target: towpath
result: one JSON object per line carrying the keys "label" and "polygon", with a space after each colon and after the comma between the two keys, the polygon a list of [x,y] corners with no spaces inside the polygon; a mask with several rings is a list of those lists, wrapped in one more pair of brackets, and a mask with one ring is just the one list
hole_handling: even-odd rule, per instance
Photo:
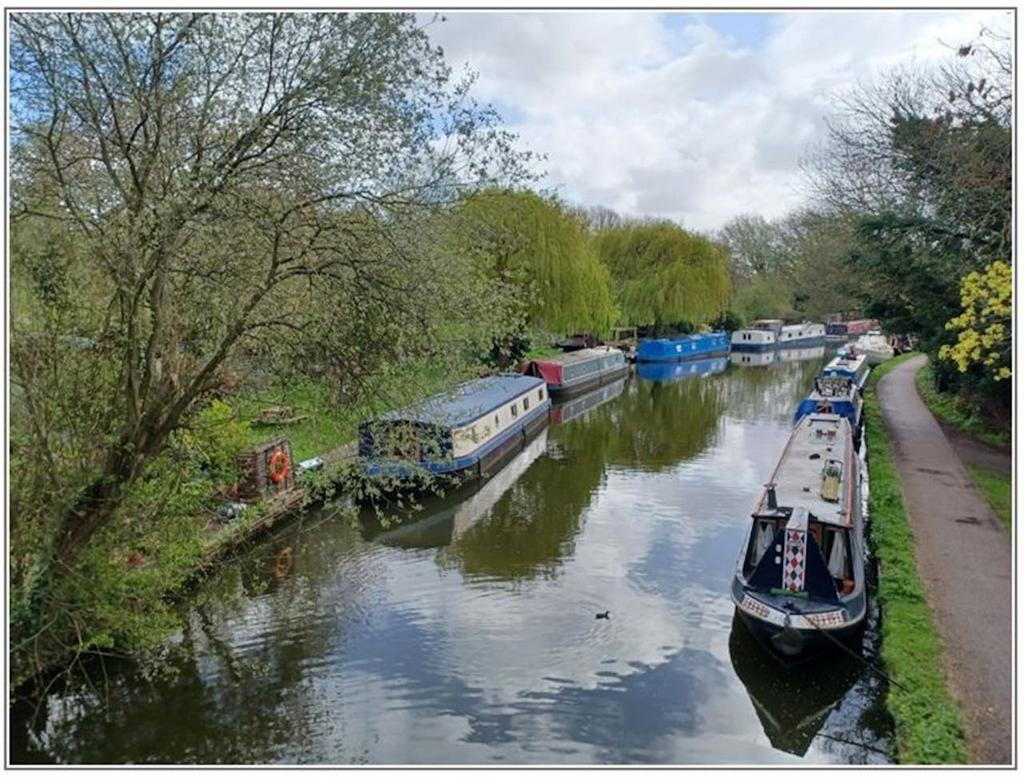
{"label": "towpath", "polygon": [[974,763],[1010,764],[1012,735],[1012,600],[1011,541],[981,493],[976,489],[959,456],[917,393],[914,376],[926,361],[922,355],[897,366],[879,381],[878,396],[902,485],[905,506],[915,538],[915,554],[944,647],[945,659],[952,690],[963,706],[971,758]]}

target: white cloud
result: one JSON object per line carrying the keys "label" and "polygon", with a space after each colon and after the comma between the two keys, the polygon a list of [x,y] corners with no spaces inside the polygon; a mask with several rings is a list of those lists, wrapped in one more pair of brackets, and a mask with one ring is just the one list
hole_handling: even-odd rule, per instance
{"label": "white cloud", "polygon": [[810,143],[820,136],[830,94],[850,87],[885,68],[904,62],[923,62],[950,55],[947,47],[972,39],[983,24],[1002,25],[1003,14],[992,12],[801,12],[776,15],[756,43],[738,43],[728,31],[729,19],[713,27],[707,14],[669,17],[642,12],[530,13],[452,13],[446,23],[429,28],[454,65],[468,62],[480,75],[476,94],[503,109],[526,147],[547,154],[545,186],[557,188],[568,200],[586,205],[603,204],[625,213],[672,218],[693,228],[710,230],[743,211],[777,217],[805,201],[797,162]]}

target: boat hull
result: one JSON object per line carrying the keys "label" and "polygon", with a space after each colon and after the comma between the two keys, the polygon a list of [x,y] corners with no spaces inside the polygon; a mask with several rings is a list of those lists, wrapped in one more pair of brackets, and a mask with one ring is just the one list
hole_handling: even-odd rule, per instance
{"label": "boat hull", "polygon": [[[733,579],[732,596],[736,612],[748,631],[770,652],[783,661],[801,661],[815,658],[825,653],[856,645],[865,627],[867,610],[867,599],[863,589],[839,606],[846,623],[825,627],[818,627],[807,624],[800,610],[784,611],[785,599],[778,597],[761,598],[750,594],[740,576]],[[806,614],[813,616],[836,612],[835,606],[827,606],[823,609],[808,609]],[[799,606],[807,606],[805,601]]]}
{"label": "boat hull", "polygon": [[816,336],[804,338],[793,338],[781,342],[777,340],[769,343],[752,341],[732,341],[732,350],[737,351],[760,352],[765,351],[808,347],[822,345],[826,342],[826,338],[822,336]]}
{"label": "boat hull", "polygon": [[463,480],[486,475],[503,465],[512,455],[520,450],[548,424],[551,401],[547,398],[515,425],[510,427],[488,444],[466,456],[435,462],[424,462],[408,463],[395,461],[381,462],[369,461],[364,464],[365,474],[372,478],[394,478],[396,483],[392,490],[415,490],[420,481],[431,476],[445,480],[458,478]]}
{"label": "boat hull", "polygon": [[770,653],[780,660],[788,663],[813,660],[842,649],[844,647],[854,650],[858,648],[862,639],[865,626],[863,619],[846,627],[827,631],[812,629],[803,629],[787,628],[768,623],[748,614],[737,607],[738,616],[748,632]]}
{"label": "boat hull", "polygon": [[673,354],[667,354],[663,356],[654,356],[648,355],[644,357],[637,356],[638,363],[650,363],[654,364],[663,363],[671,363],[675,362],[709,358],[728,355],[730,351],[729,344],[704,351],[696,351],[687,353]]}
{"label": "boat hull", "polygon": [[689,335],[672,338],[646,339],[640,342],[637,351],[637,363],[667,363],[725,355],[729,354],[730,344],[728,336],[723,332]]}
{"label": "boat hull", "polygon": [[629,369],[628,364],[624,363],[621,367],[603,372],[564,384],[550,382],[546,384],[548,392],[553,400],[560,401],[581,395],[591,390],[612,382],[626,375]]}

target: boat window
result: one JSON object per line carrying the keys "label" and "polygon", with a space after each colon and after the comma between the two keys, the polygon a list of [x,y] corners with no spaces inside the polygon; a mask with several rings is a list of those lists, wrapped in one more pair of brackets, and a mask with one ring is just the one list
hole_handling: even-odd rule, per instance
{"label": "boat window", "polygon": [[544,396],[544,390],[543,388],[538,390],[538,401],[542,401]]}
{"label": "boat window", "polygon": [[496,414],[494,418],[495,427],[496,429],[500,427],[500,424],[499,415]]}
{"label": "boat window", "polygon": [[518,408],[516,404],[513,404],[510,406],[512,418],[516,418],[518,415]]}
{"label": "boat window", "polygon": [[528,397],[523,399],[523,409],[525,413],[529,408],[529,399]]}

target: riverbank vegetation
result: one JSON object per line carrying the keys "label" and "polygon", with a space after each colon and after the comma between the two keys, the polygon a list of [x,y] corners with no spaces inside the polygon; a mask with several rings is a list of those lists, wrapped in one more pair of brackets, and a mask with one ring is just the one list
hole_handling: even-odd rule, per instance
{"label": "riverbank vegetation", "polygon": [[967,754],[960,709],[949,693],[941,646],[914,557],[914,538],[903,504],[901,484],[894,465],[875,389],[886,372],[913,355],[905,354],[873,370],[865,404],[865,417],[870,485],[869,493],[870,543],[879,565],[878,599],[882,609],[882,632],[881,655],[886,671],[896,682],[889,685],[886,702],[895,722],[897,761],[906,764],[967,763]]}
{"label": "riverbank vegetation", "polygon": [[[473,76],[456,76],[418,18],[404,14],[15,14],[11,34],[10,609],[12,677],[16,682],[84,651],[138,652],[155,646],[171,621],[164,594],[181,588],[225,526],[210,522],[233,493],[235,456],[247,446],[284,434],[300,461],[353,441],[359,421],[533,354],[551,353],[554,337],[582,330],[606,337],[617,323],[652,331],[740,325],[744,319],[777,315],[814,318],[846,310],[851,299],[893,331],[915,334],[930,351],[951,347],[940,382],[996,419],[1005,396],[1006,274],[995,262],[1008,260],[1008,124],[1002,43],[989,36],[939,78],[950,90],[948,119],[902,80],[892,81],[869,115],[857,100],[836,124],[814,207],[773,222],[744,215],[710,236],[668,222],[622,216],[605,208],[575,209],[549,193],[533,191],[541,162],[504,128],[495,110],[472,100]],[[845,178],[875,169],[860,161],[856,121],[871,129],[887,179],[867,178],[881,198],[862,202],[840,198]],[[231,526],[238,533],[259,514],[256,507]],[[897,133],[878,133],[881,120],[897,119]],[[986,350],[974,359],[973,336]]]}
{"label": "riverbank vegetation", "polygon": [[997,423],[989,416],[980,414],[978,408],[968,401],[956,394],[938,391],[932,361],[931,360],[918,371],[915,377],[917,388],[924,402],[938,419],[967,435],[976,438],[989,445],[1004,450],[1009,449],[1011,441],[1010,437],[1011,429],[1002,423]]}
{"label": "riverbank vegetation", "polygon": [[12,219],[11,612],[13,678],[24,677],[67,654],[93,647],[126,651],[153,641],[126,622],[159,622],[160,589],[177,586],[198,552],[205,519],[235,477],[227,463],[252,433],[235,412],[264,393],[302,392],[314,381],[317,403],[334,405],[339,438],[355,415],[433,387],[417,383],[408,365],[427,362],[448,380],[467,375],[515,320],[515,299],[468,254],[452,253],[446,215],[466,194],[496,185],[517,186],[529,180],[531,155],[516,150],[493,110],[472,102],[469,79],[455,77],[414,16],[384,14],[181,14],[18,15],[12,19]]}

